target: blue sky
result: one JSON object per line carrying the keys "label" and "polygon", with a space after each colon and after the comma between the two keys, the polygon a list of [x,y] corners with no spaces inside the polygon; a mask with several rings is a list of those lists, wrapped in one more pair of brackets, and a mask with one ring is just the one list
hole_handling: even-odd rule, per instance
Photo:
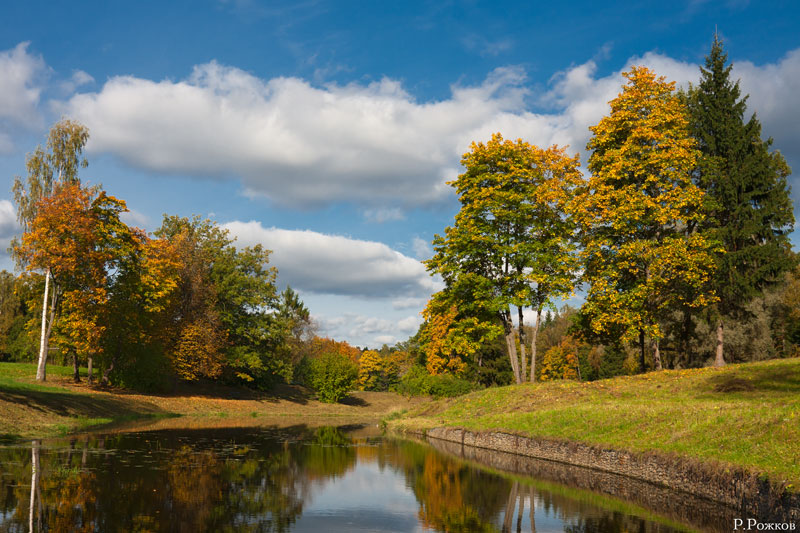
{"label": "blue sky", "polygon": [[[797,30],[800,12],[795,2],[699,1],[616,3],[582,2],[393,2],[212,0],[189,2],[5,2],[0,11],[0,242],[4,246],[17,231],[10,191],[14,175],[25,173],[25,155],[43,140],[50,125],[66,115],[90,127],[89,166],[82,176],[128,202],[128,222],[153,231],[164,213],[208,216],[227,228],[242,244],[262,243],[273,252],[281,285],[290,284],[302,294],[322,333],[364,347],[405,340],[420,324],[419,310],[438,284],[418,261],[430,256],[430,239],[450,224],[459,204],[445,182],[459,174],[459,158],[473,140],[487,140],[494,131],[543,146],[567,144],[584,159],[589,126],[597,123],[622,85],[620,73],[633,64],[643,64],[683,85],[696,79],[716,27],[734,64],[734,71],[768,135],[794,168],[800,169],[800,41]],[[0,266],[13,268],[8,256],[2,256]]]}

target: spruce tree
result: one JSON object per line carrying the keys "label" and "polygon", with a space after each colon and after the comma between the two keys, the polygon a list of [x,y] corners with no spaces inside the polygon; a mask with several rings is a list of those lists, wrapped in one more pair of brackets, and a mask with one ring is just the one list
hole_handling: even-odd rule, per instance
{"label": "spruce tree", "polygon": [[697,185],[707,193],[706,219],[696,229],[707,233],[723,247],[724,251],[718,255],[714,286],[718,297],[716,330],[717,338],[715,366],[724,366],[723,345],[724,321],[741,319],[746,316],[746,305],[792,266],[791,250],[787,234],[793,229],[794,217],[787,181],[790,170],[781,154],[770,150],[772,139],[762,140],[760,124],[755,114],[745,123],[747,96],[741,97],[739,82],[730,80],[732,64],[728,64],[721,39],[716,34],[710,53],[706,58],[699,85],[690,88],[687,100],[690,112],[691,130],[703,155],[695,174]]}

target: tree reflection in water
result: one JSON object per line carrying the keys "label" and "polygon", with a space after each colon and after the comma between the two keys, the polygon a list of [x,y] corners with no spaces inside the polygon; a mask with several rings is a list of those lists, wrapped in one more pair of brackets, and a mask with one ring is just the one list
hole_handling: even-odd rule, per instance
{"label": "tree reflection in water", "polygon": [[[365,475],[360,468],[380,473],[379,483],[390,485],[400,479],[408,502],[418,502],[416,524],[398,519],[391,505],[369,490],[353,497],[363,498],[358,508],[374,515],[388,530],[420,528],[452,532],[536,531],[536,518],[571,533],[638,531],[672,531],[665,526],[533,487],[533,481],[492,473],[441,453],[424,444],[371,436],[356,437],[338,428],[310,429],[300,426],[291,428],[164,431],[75,438],[64,442],[32,443],[31,447],[0,447],[0,532],[45,531],[231,531],[276,532],[311,529],[302,516],[316,498],[331,500],[326,491],[337,491],[337,481]],[[346,531],[359,521],[356,510],[343,518],[325,514],[326,529]]]}

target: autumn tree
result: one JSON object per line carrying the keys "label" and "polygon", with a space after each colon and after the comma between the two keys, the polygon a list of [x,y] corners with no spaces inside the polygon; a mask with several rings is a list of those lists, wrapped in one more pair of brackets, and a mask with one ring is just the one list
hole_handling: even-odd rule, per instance
{"label": "autumn tree", "polygon": [[728,64],[721,40],[715,35],[710,54],[706,58],[699,85],[690,88],[687,99],[690,116],[690,130],[702,154],[697,163],[696,183],[707,195],[707,218],[696,228],[721,243],[724,253],[717,256],[713,285],[719,299],[717,307],[715,366],[724,365],[723,342],[724,322],[748,317],[747,306],[764,288],[781,280],[782,274],[793,267],[788,236],[794,224],[793,208],[786,180],[791,171],[780,153],[770,151],[772,139],[762,140],[761,125],[754,114],[745,122],[747,96],[742,97],[738,82],[730,80],[732,65]]}
{"label": "autumn tree", "polygon": [[269,251],[260,246],[237,248],[226,230],[209,220],[166,216],[156,235],[170,242],[176,248],[180,265],[178,286],[172,312],[174,328],[170,349],[178,377],[187,379],[228,377],[241,382],[264,384],[275,378],[291,380],[292,363],[279,348],[286,336],[286,325],[276,313],[278,298],[275,282],[277,270],[269,265]]}
{"label": "autumn tree", "polygon": [[680,303],[697,309],[716,301],[709,282],[714,269],[714,245],[702,234],[685,232],[687,227],[703,220],[703,191],[691,182],[699,155],[695,142],[690,136],[688,116],[671,83],[644,67],[633,67],[624,76],[629,82],[611,103],[611,113],[590,129],[594,134],[586,148],[592,152],[588,164],[591,175],[572,204],[572,212],[582,231],[583,255],[588,293],[582,311],[595,334],[619,334],[628,341],[639,335],[642,370],[644,366],[644,340],[647,335],[652,341],[655,369],[661,369],[659,342],[663,335],[658,323],[665,312]]}
{"label": "autumn tree", "polygon": [[117,383],[147,389],[163,388],[165,379],[171,374],[171,369],[166,360],[166,351],[172,339],[172,303],[177,290],[181,265],[177,250],[172,243],[164,239],[150,238],[142,230],[131,229],[131,241],[124,253],[118,256],[108,292],[108,301],[104,318],[105,327],[101,341],[103,348],[101,354],[102,380],[108,382],[113,372]]}
{"label": "autumn tree", "polygon": [[[471,152],[464,154],[461,162],[466,170],[451,184],[456,189],[462,206],[453,226],[446,228],[444,237],[437,235],[434,240],[435,256],[426,262],[427,269],[442,275],[449,291],[458,297],[460,304],[469,306],[476,301],[502,324],[508,354],[517,384],[527,378],[526,349],[530,349],[532,360],[530,378],[535,379],[536,334],[542,309],[554,299],[572,293],[578,266],[574,243],[572,222],[565,214],[565,203],[580,180],[577,157],[569,157],[558,147],[542,149],[522,141],[506,141],[496,133],[488,143],[472,143]],[[523,310],[530,307],[538,314],[531,341],[516,336],[523,333]],[[514,328],[514,313],[518,323]]]}
{"label": "autumn tree", "polygon": [[429,374],[434,375],[445,373],[459,374],[463,372],[471,358],[480,357],[482,347],[502,334],[502,328],[495,322],[459,310],[457,300],[447,291],[440,291],[432,296],[422,313],[424,322],[420,329],[418,341],[421,350],[425,357],[425,365]]}
{"label": "autumn tree", "polygon": [[[12,189],[19,222],[25,231],[32,222],[36,218],[41,200],[50,196],[59,184],[79,184],[78,170],[87,166],[87,161],[82,156],[83,149],[88,139],[88,129],[78,123],[65,119],[54,125],[48,135],[47,148],[37,147],[35,151],[27,157],[26,164],[28,175],[25,181],[19,176],[15,177]],[[39,357],[37,368],[37,380],[46,381],[46,363],[48,352],[48,341],[56,315],[59,291],[57,285],[50,292],[51,270],[54,265],[44,264],[39,267],[45,271],[45,284],[43,299]]]}
{"label": "autumn tree", "polygon": [[102,191],[98,192],[73,184],[57,184],[50,196],[42,197],[35,207],[36,214],[15,249],[15,253],[30,270],[48,270],[57,287],[61,297],[62,320],[58,328],[59,343],[73,350],[74,357],[82,356],[89,357],[101,351],[100,340],[103,333],[110,282],[109,273],[115,270],[117,260],[132,238],[129,229],[118,217],[126,210],[125,203]]}

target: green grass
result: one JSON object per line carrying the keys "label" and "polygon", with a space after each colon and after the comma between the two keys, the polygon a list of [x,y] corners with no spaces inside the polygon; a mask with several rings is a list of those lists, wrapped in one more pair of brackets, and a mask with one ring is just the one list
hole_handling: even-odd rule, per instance
{"label": "green grass", "polygon": [[657,451],[738,465],[768,474],[770,478],[800,487],[800,358],[728,366],[722,369],[700,369],[656,372],[589,383],[557,382],[518,385],[479,391],[454,399],[440,400],[413,410],[406,417],[387,423],[391,428],[419,430],[442,426],[461,427],[474,430],[500,430],[534,436],[564,439],[637,451]]}

